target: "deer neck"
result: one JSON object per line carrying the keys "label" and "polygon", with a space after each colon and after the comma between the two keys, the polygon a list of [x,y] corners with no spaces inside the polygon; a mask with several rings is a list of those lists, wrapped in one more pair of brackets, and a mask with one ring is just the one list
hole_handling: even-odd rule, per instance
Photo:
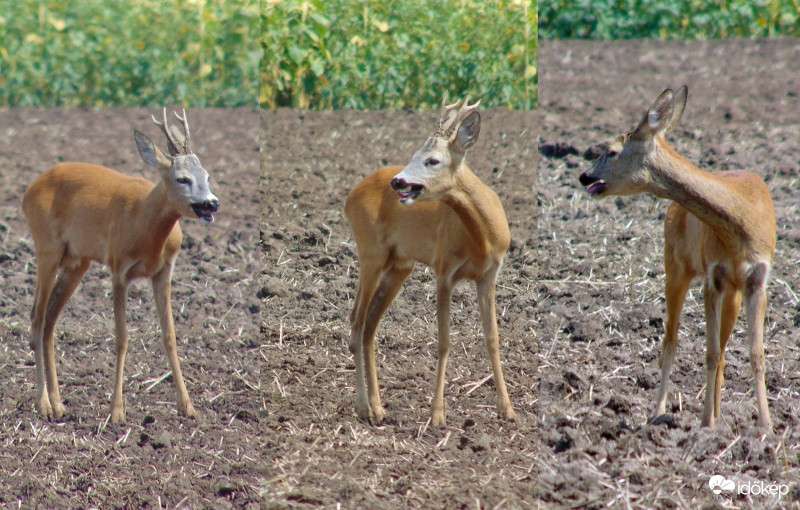
{"label": "deer neck", "polygon": [[143,200],[140,205],[140,213],[143,221],[138,224],[148,229],[144,232],[140,232],[140,237],[145,243],[158,246],[163,246],[178,220],[182,214],[170,203],[166,187],[163,181],[159,181],[150,191]]}
{"label": "deer neck", "polygon": [[650,191],[658,197],[670,199],[678,203],[712,229],[724,241],[733,243],[737,240],[749,238],[749,233],[752,223],[747,219],[748,208],[742,206],[742,200],[735,189],[731,189],[721,178],[700,169],[685,160],[659,137],[656,140],[654,153],[646,164],[651,175]]}
{"label": "deer neck", "polygon": [[504,253],[510,238],[507,222],[502,207],[497,198],[471,171],[466,165],[462,164],[453,188],[442,197],[441,201],[448,205],[457,215],[463,224],[475,247],[481,247],[481,252],[486,253],[497,247]]}

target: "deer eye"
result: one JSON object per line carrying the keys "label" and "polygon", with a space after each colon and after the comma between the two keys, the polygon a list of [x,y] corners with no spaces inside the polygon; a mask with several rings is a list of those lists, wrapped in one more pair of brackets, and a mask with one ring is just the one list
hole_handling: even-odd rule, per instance
{"label": "deer eye", "polygon": [[191,184],[191,179],[187,177],[178,177],[176,180],[176,182],[180,184],[185,185]]}
{"label": "deer eye", "polygon": [[606,153],[608,157],[612,157],[612,158],[618,155],[618,151],[616,150],[610,150]]}
{"label": "deer eye", "polygon": [[432,157],[426,160],[425,163],[426,166],[434,166],[439,164],[441,162],[437,159]]}

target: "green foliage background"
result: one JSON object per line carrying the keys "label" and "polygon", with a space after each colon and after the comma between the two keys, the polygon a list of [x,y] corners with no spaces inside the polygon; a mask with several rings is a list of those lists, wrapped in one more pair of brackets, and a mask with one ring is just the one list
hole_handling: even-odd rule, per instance
{"label": "green foliage background", "polygon": [[523,109],[534,108],[537,95],[537,19],[536,2],[532,0],[264,0],[261,13],[264,56],[261,71],[261,105],[267,108],[286,106],[316,109],[436,108],[445,91],[452,100],[467,95],[481,99],[483,105]]}
{"label": "green foliage background", "polygon": [[222,107],[255,106],[258,92],[258,69],[261,53],[258,44],[259,22],[258,0],[114,0],[0,0],[0,106],[159,106],[165,104],[178,104],[195,107],[218,106]]}
{"label": "green foliage background", "polygon": [[540,34],[542,39],[586,38],[597,39],[661,38],[666,39],[714,39],[732,37],[746,37],[800,36],[800,0],[561,0],[539,0]]}

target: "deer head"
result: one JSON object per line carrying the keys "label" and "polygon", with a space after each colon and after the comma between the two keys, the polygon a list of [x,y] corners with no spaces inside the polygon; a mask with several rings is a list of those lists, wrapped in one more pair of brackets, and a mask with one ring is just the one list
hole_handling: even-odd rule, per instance
{"label": "deer head", "polygon": [[176,126],[168,127],[166,108],[163,108],[163,123],[152,117],[153,121],[166,136],[169,155],[164,154],[146,135],[134,129],[134,135],[140,155],[145,163],[158,170],[166,187],[170,202],[184,216],[195,216],[210,223],[214,220],[213,213],[218,210],[219,201],[209,190],[209,175],[191,149],[191,142],[189,128],[185,110],[182,117],[175,112],[175,116],[183,123],[183,135]]}
{"label": "deer head", "polygon": [[607,195],[627,195],[645,192],[654,178],[651,169],[658,155],[656,148],[657,138],[675,127],[679,122],[686,104],[688,89],[685,84],[677,92],[667,89],[662,92],[647,112],[639,125],[634,131],[620,136],[606,147],[605,152],[593,162],[592,167],[581,175],[579,179],[582,185],[587,186],[587,193],[593,196],[600,197]]}
{"label": "deer head", "polygon": [[427,200],[436,200],[443,194],[453,188],[462,166],[465,153],[477,140],[480,130],[480,114],[476,111],[481,101],[468,105],[469,98],[464,99],[448,106],[442,99],[439,124],[435,132],[414,155],[410,163],[398,174],[391,181],[392,188],[398,193],[401,203],[410,205],[423,194]]}

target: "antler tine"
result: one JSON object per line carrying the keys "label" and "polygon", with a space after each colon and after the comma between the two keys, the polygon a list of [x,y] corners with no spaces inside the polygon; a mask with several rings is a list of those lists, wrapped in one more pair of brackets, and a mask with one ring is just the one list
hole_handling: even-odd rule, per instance
{"label": "antler tine", "polygon": [[[450,134],[452,134],[453,128],[456,124],[456,119],[458,118],[459,110],[465,102],[461,99],[455,103],[448,105],[445,104],[446,96],[443,96],[441,104],[441,110],[440,117],[437,129],[434,134],[434,136],[449,138]],[[456,115],[452,115],[454,111]]]}
{"label": "antler tine", "polygon": [[469,96],[467,96],[464,101],[464,103],[459,113],[460,118],[464,118],[478,108],[480,104],[481,100],[479,99],[473,104],[469,106]]}
{"label": "antler tine", "polygon": [[190,144],[191,141],[187,117],[184,109],[182,109],[183,115],[184,116],[180,116],[177,112],[173,112],[176,118],[182,122],[185,135],[184,138],[184,146],[183,144],[184,152],[187,154],[191,153]]}
{"label": "antler tine", "polygon": [[463,100],[459,100],[449,105],[445,105],[443,101],[442,106],[441,118],[442,117],[443,117],[448,113],[452,111],[460,109],[463,103]]}
{"label": "antler tine", "polygon": [[444,104],[447,98],[443,97],[441,104],[442,109],[438,126],[434,136],[441,137],[450,140],[464,119],[474,111],[480,105],[480,99],[470,106],[469,101],[469,95],[467,97],[452,104],[448,105]]}
{"label": "antler tine", "polygon": [[151,114],[151,119],[153,120],[154,124],[161,128],[163,132],[166,121],[166,109],[165,107],[163,111],[164,113],[164,123],[159,122],[155,117],[155,116]]}
{"label": "antler tine", "polygon": [[166,106],[163,109],[163,123],[156,120],[156,119],[152,114],[151,117],[153,121],[164,133],[167,138],[169,149],[170,154],[174,156],[179,154],[179,145],[177,142],[169,132],[166,110]]}
{"label": "antler tine", "polygon": [[459,107],[463,100],[459,100],[449,105],[446,104],[447,96],[446,92],[445,94],[442,98],[440,105],[443,114],[444,111]]}

